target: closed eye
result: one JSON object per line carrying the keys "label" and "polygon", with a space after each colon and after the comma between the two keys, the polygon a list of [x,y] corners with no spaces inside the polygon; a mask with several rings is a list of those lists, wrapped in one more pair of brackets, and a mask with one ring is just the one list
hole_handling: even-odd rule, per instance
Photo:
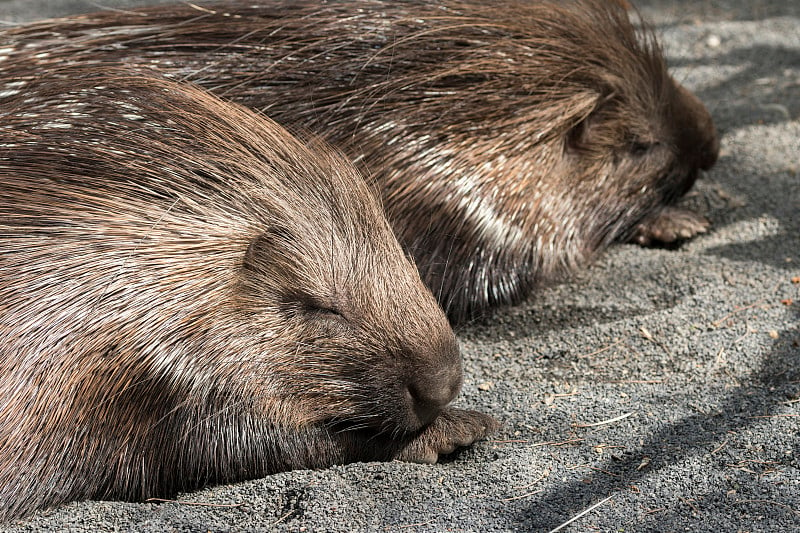
{"label": "closed eye", "polygon": [[635,156],[642,156],[650,150],[652,146],[650,143],[638,142],[633,142],[630,147],[630,153]]}
{"label": "closed eye", "polygon": [[645,155],[651,151],[661,143],[655,142],[637,141],[633,141],[630,145],[629,151],[631,155],[635,156],[640,157]]}
{"label": "closed eye", "polygon": [[345,318],[342,312],[336,308],[332,307],[318,306],[320,307],[314,307],[308,308],[310,312],[317,313],[321,315],[327,315],[331,317],[337,317],[335,318],[345,319]]}
{"label": "closed eye", "polygon": [[347,319],[340,307],[331,302],[312,297],[302,297],[300,301],[303,309],[307,314],[321,316],[343,320]]}

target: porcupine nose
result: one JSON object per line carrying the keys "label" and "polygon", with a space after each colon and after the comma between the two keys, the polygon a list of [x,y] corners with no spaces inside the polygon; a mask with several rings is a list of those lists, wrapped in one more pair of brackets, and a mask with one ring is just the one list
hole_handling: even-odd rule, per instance
{"label": "porcupine nose", "polygon": [[682,151],[690,157],[692,166],[704,170],[712,168],[718,159],[720,147],[719,137],[712,117],[708,110],[698,97],[676,82],[676,97],[678,103],[676,107],[679,111],[675,117],[679,125],[679,133],[683,147]]}
{"label": "porcupine nose", "polygon": [[445,407],[455,399],[460,390],[462,382],[462,371],[459,359],[459,364],[448,365],[434,372],[422,373],[413,377],[407,386],[411,404],[411,409],[419,422],[420,426],[428,425],[440,414]]}
{"label": "porcupine nose", "polygon": [[714,127],[713,135],[706,142],[703,146],[698,164],[699,168],[703,170],[708,170],[712,168],[716,162],[718,158],[720,146],[719,140]]}

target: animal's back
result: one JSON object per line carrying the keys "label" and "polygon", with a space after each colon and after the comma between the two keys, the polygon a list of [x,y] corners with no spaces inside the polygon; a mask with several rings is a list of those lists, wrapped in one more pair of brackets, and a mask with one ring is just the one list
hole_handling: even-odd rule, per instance
{"label": "animal's back", "polygon": [[9,49],[0,71],[20,80],[61,61],[148,64],[268,114],[281,123],[314,131],[346,152],[377,183],[388,217],[400,241],[414,257],[424,280],[455,320],[478,315],[495,306],[517,302],[542,283],[575,270],[616,240],[673,241],[706,230],[703,217],[672,206],[695,180],[698,170],[712,166],[719,148],[712,120],[700,101],[669,77],[663,55],[650,31],[637,32],[620,6],[607,0],[553,1],[487,3],[468,0],[443,0],[439,2],[369,0],[365,2],[244,2],[159,8],[132,13],[103,13],[15,29],[5,34]]}

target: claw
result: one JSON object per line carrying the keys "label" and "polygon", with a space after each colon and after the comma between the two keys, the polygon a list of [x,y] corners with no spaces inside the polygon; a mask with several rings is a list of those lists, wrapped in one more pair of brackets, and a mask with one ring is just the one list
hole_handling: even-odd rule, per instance
{"label": "claw", "polygon": [[468,446],[494,432],[500,427],[500,423],[490,416],[476,411],[465,410],[450,408],[445,411],[419,435],[400,451],[396,458],[404,461],[420,463],[435,463],[441,455],[450,454],[458,448]]}
{"label": "claw", "polygon": [[647,246],[656,243],[668,244],[681,240],[689,239],[701,233],[705,233],[710,226],[710,222],[704,217],[688,209],[677,207],[665,207],[655,216],[639,224],[631,241],[643,246]]}

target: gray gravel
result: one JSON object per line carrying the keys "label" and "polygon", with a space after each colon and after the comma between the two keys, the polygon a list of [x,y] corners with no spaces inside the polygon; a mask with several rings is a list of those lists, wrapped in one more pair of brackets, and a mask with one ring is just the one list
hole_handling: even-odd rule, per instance
{"label": "gray gravel", "polygon": [[[399,463],[346,465],[321,471],[298,471],[180,496],[189,504],[76,503],[1,527],[0,531],[70,530],[75,531],[549,531],[596,503],[600,505],[560,531],[800,531],[800,284],[791,282],[800,272],[800,3],[779,1],[650,1],[640,2],[643,14],[658,24],[674,73],[709,105],[722,133],[722,157],[688,200],[715,222],[711,232],[674,250],[618,246],[575,280],[542,292],[525,304],[460,330],[467,377],[460,405],[492,412],[505,423],[500,433],[441,464],[426,466]],[[132,2],[0,0],[0,20],[17,21]]]}

